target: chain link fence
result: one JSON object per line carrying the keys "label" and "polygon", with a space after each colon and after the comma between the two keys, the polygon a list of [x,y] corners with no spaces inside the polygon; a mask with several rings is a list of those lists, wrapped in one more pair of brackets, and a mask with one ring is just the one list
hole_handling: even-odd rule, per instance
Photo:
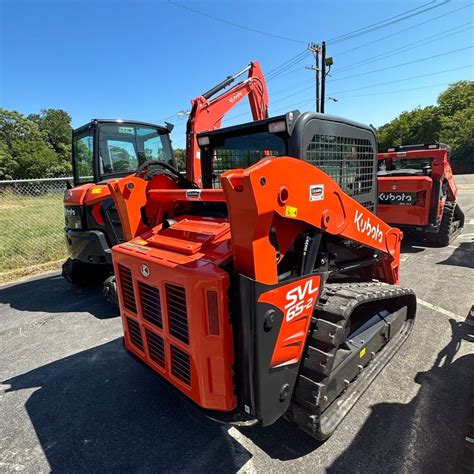
{"label": "chain link fence", "polygon": [[63,193],[66,188],[66,182],[72,178],[56,178],[52,179],[41,179],[6,181],[0,181],[0,282],[12,281],[22,276],[50,269],[57,268],[67,255],[64,239],[64,220]]}

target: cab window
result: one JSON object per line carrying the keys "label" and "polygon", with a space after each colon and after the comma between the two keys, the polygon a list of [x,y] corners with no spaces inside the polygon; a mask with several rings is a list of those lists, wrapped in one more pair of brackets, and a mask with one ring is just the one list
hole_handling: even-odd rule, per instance
{"label": "cab window", "polygon": [[76,183],[84,183],[93,182],[94,178],[93,173],[93,137],[91,133],[87,132],[87,134],[77,136],[74,140],[74,160],[75,164],[74,168],[75,180]]}

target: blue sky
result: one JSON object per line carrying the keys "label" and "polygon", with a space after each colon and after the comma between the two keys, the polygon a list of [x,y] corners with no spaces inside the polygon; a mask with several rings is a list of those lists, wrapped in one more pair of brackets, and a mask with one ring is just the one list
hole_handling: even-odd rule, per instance
{"label": "blue sky", "polygon": [[[328,40],[426,4],[429,10],[408,19],[344,41],[328,43],[328,54],[334,58],[334,65],[327,83],[327,95],[338,100],[327,102],[326,112],[378,126],[390,120],[404,110],[435,103],[438,95],[449,83],[462,79],[473,79],[474,65],[473,33],[474,7],[472,1],[434,1],[338,0],[306,1],[302,0],[246,1],[173,0],[213,18],[182,8],[164,0],[0,0],[0,106],[27,114],[43,108],[63,108],[71,114],[75,127],[95,117],[122,118],[159,122],[166,118],[177,125],[173,133],[174,147],[184,147],[185,119],[178,119],[176,112],[189,109],[189,101],[256,58],[266,73],[304,51],[308,42]],[[313,63],[309,53],[290,68],[268,81],[271,115],[278,114],[293,109],[314,110],[314,75],[304,67]],[[224,123],[230,125],[249,119],[247,102],[233,110]],[[217,18],[269,34],[262,34],[219,21]]]}

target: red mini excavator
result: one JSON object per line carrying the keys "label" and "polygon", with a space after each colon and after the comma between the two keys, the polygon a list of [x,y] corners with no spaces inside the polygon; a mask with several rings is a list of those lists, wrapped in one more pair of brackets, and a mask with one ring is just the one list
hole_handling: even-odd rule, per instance
{"label": "red mini excavator", "polygon": [[412,290],[399,287],[401,231],[388,225],[373,213],[377,204],[377,143],[372,128],[337,117],[294,111],[281,116],[199,134],[202,189],[185,187],[176,176],[155,175],[137,194],[146,193],[145,211],[137,214],[134,193],[145,180],[135,176],[107,183],[122,220],[139,215],[140,219],[129,224],[136,237],[112,249],[126,349],[190,399],[210,417],[236,425],[271,424],[283,416],[317,439],[327,438],[407,338],[413,326],[417,302]]}
{"label": "red mini excavator", "polygon": [[[192,101],[192,110],[187,123],[187,180],[177,172],[169,135],[173,125],[161,126],[140,122],[117,120],[95,120],[75,130],[73,134],[73,156],[74,188],[67,190],[64,195],[66,240],[70,257],[63,266],[63,276],[72,284],[83,285],[96,281],[102,281],[113,273],[111,247],[134,236],[128,223],[140,218],[141,208],[145,203],[145,194],[142,195],[142,205],[136,207],[137,216],[130,216],[125,226],[113,203],[107,185],[110,179],[129,176],[133,173],[150,179],[155,173],[165,173],[179,180],[182,186],[195,187],[201,185],[199,150],[196,137],[199,132],[219,128],[224,115],[248,95],[253,119],[258,120],[268,117],[268,99],[265,80],[258,62],[254,61],[241,71],[229,77],[207,92]],[[113,275],[105,280],[104,292],[113,299],[115,294],[115,280]],[[247,71],[248,77],[221,94],[215,96]],[[133,196],[137,202],[137,190]]]}
{"label": "red mini excavator", "polygon": [[450,146],[436,143],[427,145],[412,145],[389,148],[388,153],[378,153],[379,166],[378,181],[379,191],[378,214],[383,220],[404,230],[421,232],[430,237],[433,243],[439,246],[447,246],[461,233],[464,226],[464,214],[456,201],[457,193],[457,188],[449,161]]}

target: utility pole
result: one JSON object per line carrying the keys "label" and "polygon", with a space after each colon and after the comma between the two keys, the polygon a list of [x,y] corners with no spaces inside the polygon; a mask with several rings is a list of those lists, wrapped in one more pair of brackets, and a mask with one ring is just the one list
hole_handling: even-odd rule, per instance
{"label": "utility pole", "polygon": [[[326,46],[325,42],[322,42],[322,64],[321,87],[321,113],[325,113],[326,91],[326,78],[329,74],[331,67],[333,64],[333,57],[326,57]],[[330,99],[337,103],[337,99],[331,97],[327,99]],[[326,66],[328,68],[326,71]]]}
{"label": "utility pole", "polygon": [[320,75],[319,56],[321,49],[319,45],[311,42],[308,46],[308,50],[312,52],[315,58],[315,65],[307,66],[306,65],[306,69],[315,71],[316,87],[315,96],[316,108],[316,112],[321,112],[320,89]]}
{"label": "utility pole", "polygon": [[326,73],[326,45],[324,41],[323,40],[321,49],[322,53],[322,65],[321,86],[321,101],[320,112],[323,113],[325,112],[325,95]]}

